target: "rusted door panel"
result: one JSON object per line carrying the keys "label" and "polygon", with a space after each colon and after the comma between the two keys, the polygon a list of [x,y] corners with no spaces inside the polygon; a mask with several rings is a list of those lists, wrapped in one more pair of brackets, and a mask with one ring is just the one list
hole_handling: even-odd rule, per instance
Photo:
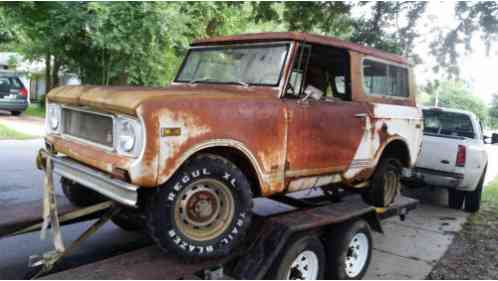
{"label": "rusted door panel", "polygon": [[288,145],[288,168],[286,172],[290,177],[315,175],[327,173],[332,173],[345,170],[350,164],[354,156],[363,134],[365,121],[355,115],[369,113],[366,104],[354,102],[336,102],[314,101],[307,104],[301,104],[294,100],[287,100],[289,114]]}

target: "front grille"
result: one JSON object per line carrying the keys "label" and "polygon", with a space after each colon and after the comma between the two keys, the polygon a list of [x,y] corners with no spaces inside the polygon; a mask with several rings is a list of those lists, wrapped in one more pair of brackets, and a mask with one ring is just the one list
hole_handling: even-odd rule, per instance
{"label": "front grille", "polygon": [[85,140],[102,145],[112,148],[113,146],[113,118],[109,116],[92,113],[90,112],[75,110],[67,108],[63,108],[62,112],[63,128],[63,133],[67,135],[75,137],[79,139]]}

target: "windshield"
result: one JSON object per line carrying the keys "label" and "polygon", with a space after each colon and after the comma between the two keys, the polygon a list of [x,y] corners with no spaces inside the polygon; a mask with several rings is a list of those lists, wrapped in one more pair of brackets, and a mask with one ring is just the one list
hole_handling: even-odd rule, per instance
{"label": "windshield", "polygon": [[430,135],[439,135],[444,136],[459,137],[474,138],[475,134],[473,128],[472,123],[470,119],[467,115],[458,113],[441,111],[423,110],[424,122],[424,133]]}
{"label": "windshield", "polygon": [[236,46],[209,48],[198,48],[190,50],[181,69],[177,77],[176,82],[204,83],[222,83],[231,84],[277,86],[279,83],[289,46],[288,44],[276,44],[271,45],[245,46]]}

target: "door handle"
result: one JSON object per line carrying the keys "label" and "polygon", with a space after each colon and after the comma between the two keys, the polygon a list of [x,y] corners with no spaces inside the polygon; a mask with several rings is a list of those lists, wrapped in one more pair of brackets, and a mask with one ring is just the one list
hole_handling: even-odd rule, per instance
{"label": "door handle", "polygon": [[364,118],[368,117],[368,114],[366,113],[359,113],[354,115],[356,116],[354,117],[360,118]]}
{"label": "door handle", "polygon": [[449,164],[451,163],[447,160],[442,160],[441,163],[444,164]]}

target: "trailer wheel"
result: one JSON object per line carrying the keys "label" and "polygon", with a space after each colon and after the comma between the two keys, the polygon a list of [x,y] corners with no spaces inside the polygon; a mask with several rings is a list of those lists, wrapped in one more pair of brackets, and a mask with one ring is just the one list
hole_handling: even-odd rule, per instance
{"label": "trailer wheel", "polygon": [[450,189],[448,189],[448,207],[452,209],[455,209],[460,210],[462,207],[465,197],[465,192],[460,190]]}
{"label": "trailer wheel", "polygon": [[325,249],[322,242],[316,237],[312,235],[304,235],[306,236],[301,236],[288,242],[283,251],[272,267],[269,273],[268,279],[279,280],[318,280],[323,279],[326,265],[326,258]]}
{"label": "trailer wheel", "polygon": [[401,176],[401,164],[397,159],[390,157],[386,157],[381,159],[371,179],[370,187],[362,193],[362,197],[365,202],[376,207],[388,207],[393,203],[400,190],[401,182],[400,180]]}
{"label": "trailer wheel", "polygon": [[372,237],[369,225],[364,220],[360,220],[353,223],[344,225],[333,231],[328,235],[327,244],[326,242],[328,264],[326,273],[326,279],[349,280],[357,280],[362,279],[366,272],[370,262],[372,250]]}
{"label": "trailer wheel", "polygon": [[231,162],[224,158],[213,154],[202,154],[191,160],[176,173],[167,184],[159,189],[157,193],[151,194],[146,205],[147,228],[150,235],[163,251],[171,250],[183,258],[192,259],[226,256],[242,242],[250,223],[252,215],[252,195],[250,183],[242,171]]}
{"label": "trailer wheel", "polygon": [[98,193],[75,182],[66,178],[62,177],[61,180],[61,184],[62,190],[67,199],[73,204],[80,207],[85,207],[101,203],[105,201],[104,197]]}
{"label": "trailer wheel", "polygon": [[122,229],[126,231],[142,231],[145,227],[145,216],[142,211],[131,209],[123,209],[118,213],[111,218],[111,221],[116,225]]}

